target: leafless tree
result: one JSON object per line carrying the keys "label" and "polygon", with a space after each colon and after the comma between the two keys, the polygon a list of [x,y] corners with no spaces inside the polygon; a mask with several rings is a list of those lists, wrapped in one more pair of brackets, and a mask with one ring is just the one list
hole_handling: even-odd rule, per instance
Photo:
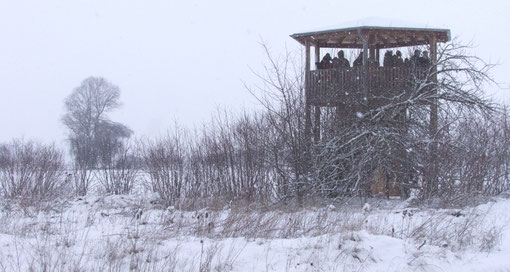
{"label": "leafless tree", "polygon": [[309,148],[310,143],[306,140],[305,121],[305,107],[303,66],[293,56],[289,51],[281,58],[272,56],[267,44],[261,43],[268,60],[268,64],[264,66],[264,73],[254,73],[260,80],[261,84],[246,87],[266,110],[264,118],[271,134],[266,143],[267,152],[271,154],[269,158],[270,164],[278,174],[276,179],[278,194],[290,197],[297,196],[299,200],[307,190],[311,155]]}
{"label": "leafless tree", "polygon": [[71,146],[71,152],[74,158],[74,167],[75,171],[74,180],[76,192],[80,195],[86,194],[91,177],[91,174],[89,170],[98,166],[99,161],[109,163],[122,142],[121,138],[129,138],[132,133],[128,128],[121,124],[110,121],[107,114],[120,106],[119,98],[120,94],[119,88],[101,77],[89,77],[82,82],[65,101],[66,113],[62,120],[69,130],[69,134],[68,138]]}
{"label": "leafless tree", "polygon": [[[341,125],[331,138],[326,140],[317,150],[317,172],[319,188],[335,194],[351,194],[368,192],[377,170],[381,169],[387,179],[404,189],[413,187],[420,189],[423,198],[437,197],[446,184],[440,185],[446,174],[440,166],[440,161],[445,158],[441,151],[458,143],[453,141],[445,142],[444,133],[459,121],[450,117],[466,112],[482,116],[490,114],[494,109],[494,105],[484,95],[484,87],[489,83],[493,83],[489,73],[493,66],[484,62],[480,59],[467,53],[469,47],[459,44],[454,41],[438,49],[437,62],[425,69],[417,69],[409,79],[409,88],[401,92],[389,90],[383,97],[388,103],[359,114],[356,121]],[[437,120],[438,128],[432,128],[430,124],[436,121],[429,119],[434,108],[436,104],[438,108]]]}

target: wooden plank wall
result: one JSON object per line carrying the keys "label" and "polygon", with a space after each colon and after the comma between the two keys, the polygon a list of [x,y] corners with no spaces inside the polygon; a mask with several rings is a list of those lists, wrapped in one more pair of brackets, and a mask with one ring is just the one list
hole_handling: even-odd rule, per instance
{"label": "wooden plank wall", "polygon": [[[360,105],[363,101],[363,83],[362,79],[363,71],[361,67],[355,67],[346,69],[326,69],[309,71],[308,83],[309,91],[309,101],[311,105],[325,107],[350,107]],[[413,78],[416,74],[416,69],[409,67],[370,67],[368,73],[368,88],[369,92],[368,97],[370,107],[379,106],[386,104],[396,95],[408,90],[412,87]]]}

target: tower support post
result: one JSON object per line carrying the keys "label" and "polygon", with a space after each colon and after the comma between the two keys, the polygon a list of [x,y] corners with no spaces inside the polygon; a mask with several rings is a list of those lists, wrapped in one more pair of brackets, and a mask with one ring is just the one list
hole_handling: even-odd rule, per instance
{"label": "tower support post", "polygon": [[[436,140],[437,136],[438,128],[438,100],[436,96],[437,92],[437,84],[433,84],[433,88],[434,88],[432,93],[433,97],[431,100],[430,109],[430,119],[429,130],[431,143],[429,151],[430,152],[429,157],[429,174],[427,190],[428,197],[438,194],[438,166],[437,159],[438,145]],[[430,39],[430,43],[429,47],[430,51],[430,57],[432,65],[431,70],[432,75],[431,79],[433,82],[437,82],[437,77],[436,73],[437,69],[437,39],[435,35],[432,35]]]}
{"label": "tower support post", "polygon": [[309,76],[310,68],[310,42],[307,40],[305,43],[305,135],[306,145],[308,146],[308,150],[311,145],[311,129],[312,125],[311,118],[311,105],[309,100],[310,96]]}
{"label": "tower support post", "polygon": [[[321,133],[321,127],[320,129],[321,123],[321,111],[320,107],[315,106],[314,109],[314,123],[313,134],[314,142],[317,143],[320,141]],[[316,64],[320,62],[320,47],[317,45],[314,46],[315,50],[315,62]],[[316,68],[317,70],[317,65]]]}

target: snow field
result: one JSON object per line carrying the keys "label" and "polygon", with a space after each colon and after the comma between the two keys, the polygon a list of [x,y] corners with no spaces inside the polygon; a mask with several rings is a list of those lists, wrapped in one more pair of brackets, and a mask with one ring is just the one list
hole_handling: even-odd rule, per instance
{"label": "snow field", "polygon": [[289,208],[253,209],[249,207],[230,207],[192,211],[183,211],[172,208],[162,209],[149,194],[113,196],[91,196],[61,203],[54,203],[51,208],[38,211],[32,208],[23,208],[4,202],[0,214],[0,271],[510,271],[510,213],[510,200],[502,198],[474,207],[459,209],[444,209],[408,208],[405,202],[386,202],[373,199],[369,209],[354,205],[319,207],[305,209]]}

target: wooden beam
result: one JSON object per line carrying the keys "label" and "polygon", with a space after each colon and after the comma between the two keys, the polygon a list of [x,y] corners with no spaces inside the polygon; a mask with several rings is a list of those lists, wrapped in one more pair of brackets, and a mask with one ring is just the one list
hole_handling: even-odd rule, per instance
{"label": "wooden beam", "polygon": [[[435,36],[432,36],[430,40],[430,57],[432,64],[431,70],[432,69],[431,73],[433,73],[432,77],[432,81],[437,82],[436,70],[437,70],[437,41]],[[438,110],[437,99],[433,99],[431,106],[430,119],[430,131],[431,137],[435,137],[438,127]]]}
{"label": "wooden beam", "polygon": [[[314,134],[314,142],[317,143],[320,141],[320,119],[321,112],[320,107],[315,107]],[[316,64],[320,62],[320,47],[317,45],[315,45],[315,62]],[[316,69],[318,69],[317,67],[316,65]]]}
{"label": "wooden beam", "polygon": [[[432,143],[429,152],[430,152],[429,157],[430,161],[429,166],[430,167],[427,182],[428,188],[427,192],[429,197],[438,194],[438,186],[437,173],[438,169],[437,156],[438,145],[436,141],[437,134],[438,130],[438,102],[437,98],[433,98],[430,107],[430,136]],[[430,48],[429,46],[430,53],[431,63],[432,61],[431,73],[433,73],[431,80],[437,83],[437,76],[434,75],[437,69],[437,40],[435,35],[430,36]],[[433,95],[437,94],[437,90],[434,90]],[[436,87],[433,85],[434,89]]]}
{"label": "wooden beam", "polygon": [[[309,148],[310,146],[311,148],[311,115],[310,94],[310,84],[309,80],[310,68],[310,43],[307,39],[305,42],[305,140]],[[307,154],[308,152],[310,150],[307,150]]]}
{"label": "wooden beam", "polygon": [[321,117],[321,111],[320,107],[315,107],[315,111],[314,126],[314,142],[317,143],[320,141],[320,137],[321,133],[320,129]]}
{"label": "wooden beam", "polygon": [[[377,41],[377,48],[389,48],[424,45],[428,45],[430,41],[428,40],[423,40],[419,38],[408,42],[402,41],[402,38],[409,37],[423,37],[436,36],[436,42],[448,42],[448,32],[444,31],[422,30],[406,30],[384,29],[377,28],[379,29],[365,29],[357,31],[355,30],[348,30],[336,32],[322,33],[310,33],[310,35],[295,37],[295,39],[304,45],[307,40],[313,45],[317,44],[324,48],[362,48],[362,42],[355,40],[359,37],[357,32],[363,32],[365,35],[367,31],[369,31],[376,34],[381,41],[385,40],[381,45]],[[386,40],[382,37],[378,36],[394,37],[398,37],[397,40]],[[327,39],[336,41],[332,44],[326,43]],[[354,38],[355,43],[349,43],[353,40]]]}
{"label": "wooden beam", "polygon": [[369,58],[371,63],[375,61],[375,35],[376,34],[372,33],[370,34],[369,35],[368,41],[369,51]]}
{"label": "wooden beam", "polygon": [[320,46],[318,45],[316,45],[314,46],[315,50],[315,65],[316,63],[315,69],[318,69],[317,64],[318,63],[320,62]]}
{"label": "wooden beam", "polygon": [[368,106],[368,41],[366,36],[359,36],[362,40],[363,44],[363,71],[362,75],[363,93],[363,99],[362,103],[367,106]]}
{"label": "wooden beam", "polygon": [[347,36],[348,35],[341,37],[338,39],[339,44],[342,44],[345,39]]}
{"label": "wooden beam", "polygon": [[[435,36],[432,36],[430,40],[430,58],[432,63],[432,67],[431,67],[433,75],[431,79],[433,80],[431,81],[437,82],[437,77],[435,73],[437,69],[437,65],[436,67],[437,61],[437,41]],[[430,129],[431,137],[435,137],[438,127],[438,110],[437,99],[434,99],[431,105],[430,120]]]}
{"label": "wooden beam", "polygon": [[363,42],[363,66],[368,66],[368,53],[369,55],[368,48],[368,43],[366,39],[363,39],[362,44]]}

